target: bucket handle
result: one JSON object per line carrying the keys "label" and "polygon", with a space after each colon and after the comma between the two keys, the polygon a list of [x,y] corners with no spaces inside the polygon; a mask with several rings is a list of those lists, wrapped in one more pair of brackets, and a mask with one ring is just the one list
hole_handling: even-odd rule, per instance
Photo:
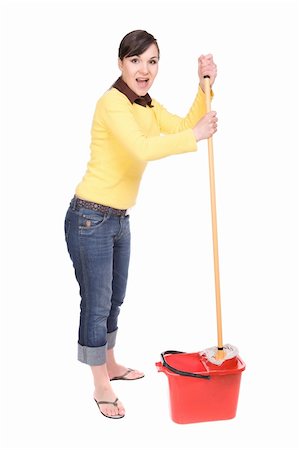
{"label": "bucket handle", "polygon": [[170,354],[181,354],[185,353],[185,352],[170,350],[162,352],[161,354],[161,358],[163,366],[164,366],[171,371],[179,375],[184,376],[196,378],[209,379],[210,379],[210,375],[206,375],[190,372],[182,371],[173,367],[167,363],[165,359],[165,355]]}

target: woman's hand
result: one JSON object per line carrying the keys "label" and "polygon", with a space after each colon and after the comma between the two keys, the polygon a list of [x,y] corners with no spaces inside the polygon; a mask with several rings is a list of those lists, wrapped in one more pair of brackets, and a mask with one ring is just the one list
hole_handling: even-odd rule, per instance
{"label": "woman's hand", "polygon": [[193,129],[196,141],[209,138],[217,131],[217,123],[218,119],[215,111],[212,111],[208,113],[199,121],[197,123]]}
{"label": "woman's hand", "polygon": [[217,75],[217,67],[213,60],[213,56],[210,54],[206,55],[201,55],[198,59],[198,74],[199,76],[201,89],[204,91],[204,77],[205,75],[209,75],[210,79],[210,85],[212,86],[214,82]]}

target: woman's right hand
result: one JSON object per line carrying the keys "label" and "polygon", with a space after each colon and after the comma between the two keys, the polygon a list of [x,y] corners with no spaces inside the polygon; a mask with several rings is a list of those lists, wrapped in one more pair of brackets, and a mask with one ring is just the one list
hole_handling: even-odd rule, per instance
{"label": "woman's right hand", "polygon": [[217,123],[218,119],[215,111],[212,111],[208,113],[200,120],[199,120],[193,129],[196,141],[200,141],[201,140],[210,138],[217,130]]}

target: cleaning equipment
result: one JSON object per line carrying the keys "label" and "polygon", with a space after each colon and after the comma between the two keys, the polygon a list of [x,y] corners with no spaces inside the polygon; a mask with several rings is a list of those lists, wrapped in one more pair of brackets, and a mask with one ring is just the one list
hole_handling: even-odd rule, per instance
{"label": "cleaning equipment", "polygon": [[[239,356],[237,348],[229,344],[223,345],[219,265],[215,186],[213,141],[211,136],[208,141],[210,193],[212,220],[213,247],[216,303],[217,331],[217,346],[195,353],[187,353],[176,351],[166,351],[161,354],[161,361],[156,363],[159,372],[165,373],[168,378],[169,387],[171,416],[173,421],[179,424],[231,419],[236,415],[241,377],[242,372],[245,368],[245,364]],[[206,105],[207,112],[211,112],[210,82],[209,76],[205,76],[205,83]]]}

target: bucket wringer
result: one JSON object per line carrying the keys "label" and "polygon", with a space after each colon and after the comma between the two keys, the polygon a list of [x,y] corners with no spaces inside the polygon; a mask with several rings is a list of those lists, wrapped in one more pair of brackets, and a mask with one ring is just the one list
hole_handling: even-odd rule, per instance
{"label": "bucket wringer", "polygon": [[[187,353],[176,351],[166,351],[161,354],[161,361],[156,363],[158,371],[165,373],[168,379],[169,387],[171,416],[173,421],[177,423],[190,423],[231,419],[236,415],[241,377],[242,372],[245,368],[245,364],[239,356],[237,348],[229,344],[223,345],[219,266],[215,186],[213,141],[211,136],[208,141],[209,173],[213,244],[217,325],[217,346],[195,353]],[[210,82],[209,76],[205,76],[205,83],[206,105],[207,112],[211,111]]]}

